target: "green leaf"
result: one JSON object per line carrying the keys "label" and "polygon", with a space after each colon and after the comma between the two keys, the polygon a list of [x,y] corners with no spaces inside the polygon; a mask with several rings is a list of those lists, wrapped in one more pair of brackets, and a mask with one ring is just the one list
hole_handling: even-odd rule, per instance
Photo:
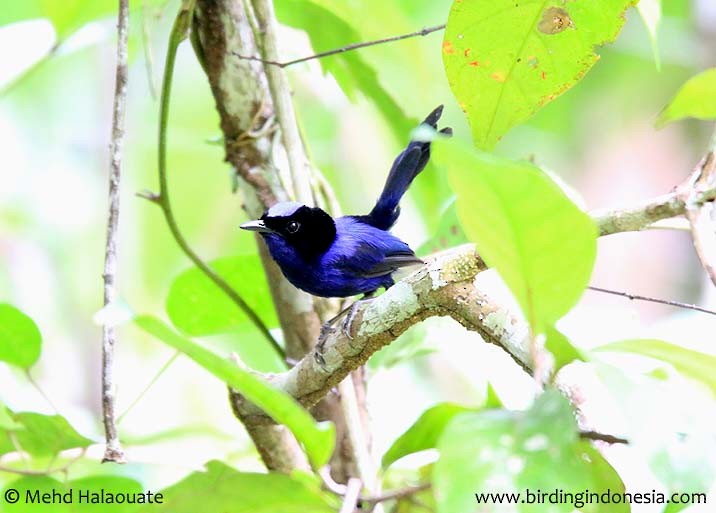
{"label": "green leaf", "polygon": [[[88,447],[96,442],[79,434],[69,423],[65,418],[59,415],[48,415],[32,412],[11,413],[11,418],[22,428],[12,432],[21,449],[36,457],[51,456],[68,449]],[[7,432],[0,432],[0,455],[17,450]]]}
{"label": "green leaf", "polygon": [[[198,268],[192,267],[179,274],[171,284],[166,303],[166,311],[173,324],[185,333],[194,336],[232,332],[247,328],[253,330],[253,325],[241,309],[213,282]],[[264,272],[258,255],[240,255],[215,260],[209,264],[221,277],[225,279],[261,318],[267,326],[277,326],[278,322]]]}
{"label": "green leaf", "polygon": [[574,346],[566,336],[554,327],[547,328],[545,348],[553,355],[555,360],[553,374],[556,375],[559,370],[566,365],[576,360],[584,361],[588,361],[587,356],[579,349]]}
{"label": "green leaf", "polygon": [[478,251],[488,265],[496,269],[517,299],[534,333],[541,333],[575,305],[588,283],[596,255],[597,228],[591,218],[577,207],[551,178],[538,168],[526,162],[517,162],[472,149],[456,140],[435,140],[435,159],[447,169],[451,185],[457,196],[458,216],[468,238],[476,243]]}
{"label": "green leaf", "polygon": [[479,0],[467,1],[455,0],[452,5],[443,42],[443,61],[451,89],[468,117],[476,145],[488,150],[511,128],[527,119],[543,106],[575,85],[598,59],[593,48],[614,40],[624,23],[624,12],[637,0],[615,0],[563,2],[549,1]]}
{"label": "green leaf", "polygon": [[661,20],[662,12],[661,0],[639,0],[637,7],[639,13],[648,31],[655,63],[657,71],[661,69],[660,58],[658,43],[658,31]]}
{"label": "green leaf", "polygon": [[716,119],[716,96],[714,92],[716,88],[716,68],[710,68],[689,79],[679,90],[659,115],[655,124],[658,129],[673,121],[689,117],[705,120]]}
{"label": "green leaf", "polygon": [[333,425],[329,423],[317,424],[308,412],[299,405],[292,397],[270,385],[254,374],[240,368],[235,363],[220,357],[190,340],[174,332],[159,320],[149,316],[140,316],[134,320],[140,328],[188,356],[197,363],[236,390],[277,422],[286,425],[302,444],[312,465],[317,468],[326,463],[331,455],[335,441],[335,431]]}
{"label": "green leaf", "polygon": [[289,476],[277,473],[264,474],[240,472],[218,461],[212,461],[207,464],[207,472],[194,472],[178,483],[162,491],[164,501],[163,505],[141,507],[136,513],[159,513],[163,512],[180,513],[195,513],[200,511],[242,513],[335,513],[338,506],[333,499],[316,487],[310,487],[304,482]]}
{"label": "green leaf", "polygon": [[442,403],[428,409],[413,423],[411,427],[396,440],[384,455],[382,459],[382,468],[386,468],[399,459],[407,455],[436,447],[438,439],[451,419],[458,414],[475,410],[451,403]]}
{"label": "green leaf", "polygon": [[[105,513],[126,513],[135,509],[127,506],[127,500],[120,503],[96,503],[95,496],[103,493],[107,501],[109,496],[134,496],[143,492],[142,486],[137,481],[125,477],[104,475],[88,477],[67,482],[62,482],[47,476],[32,476],[24,477],[9,484],[5,489],[16,489],[20,495],[20,500],[14,505],[4,504],[2,511],[10,513],[36,513],[45,509],[50,510],[54,513],[75,513],[80,512]],[[53,498],[53,492],[58,499],[53,501],[51,506],[31,501],[37,498],[38,502],[43,494],[49,494],[48,498]]]}
{"label": "green leaf", "polygon": [[0,360],[17,366],[26,369],[30,368],[39,358],[41,350],[42,337],[38,328],[32,319],[14,307],[8,304],[0,303]]}
{"label": "green leaf", "polygon": [[[585,489],[599,493],[609,490],[613,493],[623,492],[624,486],[614,469],[588,442],[579,439],[574,413],[568,401],[558,391],[548,391],[541,395],[529,410],[522,412],[498,410],[461,414],[453,418],[439,439],[438,446],[440,456],[434,468],[434,485],[438,506],[437,513],[452,513],[460,511],[493,510],[495,501],[487,500],[478,506],[476,494],[508,492],[523,493],[527,490],[561,490],[566,493],[583,493]],[[584,513],[602,513],[603,507],[599,504],[528,504],[524,502],[517,505],[515,511],[535,513],[572,512],[577,505]],[[624,513],[629,511],[629,504],[611,504],[609,513]]]}
{"label": "green leaf", "polygon": [[486,397],[484,407],[486,409],[492,409],[503,408],[504,406],[501,400],[493,386],[489,381],[487,384]]}
{"label": "green leaf", "polygon": [[688,349],[659,340],[641,339],[628,340],[611,343],[597,347],[595,351],[610,351],[634,353],[653,358],[670,364],[683,375],[701,382],[710,388],[712,393],[716,394],[716,357],[708,354]]}

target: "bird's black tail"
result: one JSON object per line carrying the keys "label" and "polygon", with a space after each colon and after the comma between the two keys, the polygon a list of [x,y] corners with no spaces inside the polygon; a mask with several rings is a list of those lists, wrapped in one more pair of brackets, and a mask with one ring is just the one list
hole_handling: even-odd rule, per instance
{"label": "bird's black tail", "polygon": [[[405,149],[398,155],[393,164],[381,194],[376,204],[369,214],[363,218],[367,223],[380,229],[387,230],[395,223],[400,213],[399,202],[416,176],[424,169],[430,157],[430,141],[411,141]],[[428,115],[422,124],[437,129],[437,124],[444,107],[440,105]],[[439,133],[452,135],[452,128],[442,128]]]}

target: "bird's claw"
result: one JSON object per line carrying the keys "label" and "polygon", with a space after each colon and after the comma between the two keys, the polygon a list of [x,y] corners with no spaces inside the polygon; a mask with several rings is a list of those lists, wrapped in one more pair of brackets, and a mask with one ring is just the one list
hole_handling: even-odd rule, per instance
{"label": "bird's claw", "polygon": [[327,370],[325,359],[322,354],[321,350],[317,346],[314,352],[314,358],[316,362],[323,370]]}

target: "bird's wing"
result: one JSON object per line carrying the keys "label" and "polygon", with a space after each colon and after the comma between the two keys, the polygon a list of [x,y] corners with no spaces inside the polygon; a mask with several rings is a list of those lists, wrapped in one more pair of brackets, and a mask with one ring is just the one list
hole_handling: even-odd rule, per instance
{"label": "bird's wing", "polygon": [[361,276],[368,278],[382,276],[393,273],[399,268],[424,264],[423,260],[417,257],[414,253],[410,252],[411,253],[389,255],[369,269],[361,272]]}
{"label": "bird's wing", "polygon": [[402,267],[424,264],[424,262],[419,258],[404,244],[404,248],[389,250],[383,253],[376,251],[375,246],[367,243],[360,243],[351,258],[345,261],[345,265],[351,268],[352,273],[358,276],[366,278],[372,278],[390,274]]}

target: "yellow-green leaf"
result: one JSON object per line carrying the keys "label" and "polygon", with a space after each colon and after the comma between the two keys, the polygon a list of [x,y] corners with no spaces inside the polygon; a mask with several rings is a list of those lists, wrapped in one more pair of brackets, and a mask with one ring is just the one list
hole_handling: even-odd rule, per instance
{"label": "yellow-green leaf", "polygon": [[[243,329],[253,329],[253,325],[244,312],[212,281],[198,267],[192,266],[178,275],[171,285],[166,302],[166,311],[173,324],[187,335],[197,336],[233,332]],[[277,326],[278,322],[263,269],[258,255],[240,255],[215,259],[209,265],[238,293],[269,327]]]}
{"label": "yellow-green leaf", "polygon": [[690,117],[705,120],[716,119],[716,68],[710,68],[689,79],[680,89],[659,115],[655,125],[660,128],[673,121]]}
{"label": "yellow-green leaf", "polygon": [[32,366],[40,357],[42,338],[40,332],[33,320],[18,309],[8,304],[0,304],[0,360],[26,369]]}
{"label": "yellow-green leaf", "polygon": [[637,0],[576,0],[568,2],[556,0],[539,1],[493,0],[455,0],[450,11],[443,43],[443,60],[448,80],[455,96],[468,117],[476,145],[488,150],[511,128],[527,119],[543,106],[576,84],[598,59],[594,48],[614,40],[624,23],[624,13]]}
{"label": "yellow-green leaf", "polygon": [[415,421],[411,427],[398,438],[394,442],[382,458],[382,467],[386,468],[399,459],[407,455],[435,447],[440,436],[447,425],[453,417],[461,413],[475,410],[451,403],[441,403],[427,410]]}

